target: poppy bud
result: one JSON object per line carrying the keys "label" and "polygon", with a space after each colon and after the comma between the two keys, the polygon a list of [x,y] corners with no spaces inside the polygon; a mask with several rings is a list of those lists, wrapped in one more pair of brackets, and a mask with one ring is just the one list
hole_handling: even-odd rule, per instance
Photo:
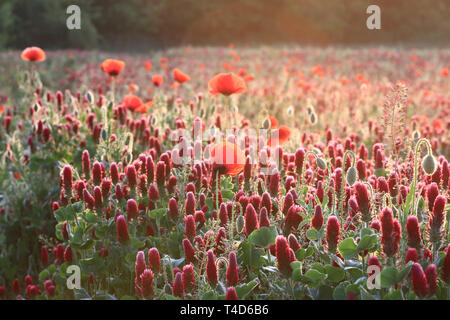
{"label": "poppy bud", "polygon": [[123,244],[124,243],[128,242],[130,239],[129,240],[128,228],[127,223],[123,215],[119,215],[117,218],[116,222],[116,226],[118,238],[118,241]]}
{"label": "poppy bud", "polygon": [[336,216],[330,216],[327,221],[326,236],[328,247],[328,251],[334,253],[336,252],[337,246],[340,236],[340,227],[339,222]]}
{"label": "poppy bud", "polygon": [[411,281],[413,286],[413,290],[416,295],[421,298],[425,297],[427,295],[429,288],[427,279],[425,274],[420,264],[416,263],[414,263],[411,269]]}
{"label": "poppy bud", "polygon": [[237,217],[236,224],[236,229],[238,234],[240,234],[244,231],[245,225],[245,220],[244,216],[241,215]]}
{"label": "poppy bud", "polygon": [[161,271],[161,267],[160,258],[159,252],[157,248],[151,248],[148,252],[148,257],[149,265],[152,270],[154,273],[158,273]]}
{"label": "poppy bud", "polygon": [[292,273],[292,269],[290,265],[290,254],[288,242],[285,240],[287,239],[282,236],[277,236],[275,246],[276,255],[278,266],[278,270],[285,276],[290,277],[291,273]]}
{"label": "poppy bud", "polygon": [[355,167],[353,167],[353,166],[349,168],[346,175],[346,180],[349,186],[353,186],[357,180],[358,178],[358,173]]}
{"label": "poppy bud", "polygon": [[422,167],[425,173],[430,176],[431,175],[435,172],[437,167],[436,162],[433,156],[434,155],[428,154],[423,159],[422,163]]}
{"label": "poppy bud", "polygon": [[316,160],[316,164],[318,168],[322,170],[326,170],[327,168],[327,164],[325,160],[323,158],[317,157]]}
{"label": "poppy bud", "polygon": [[212,286],[216,286],[218,281],[217,267],[216,265],[215,258],[214,254],[212,250],[207,251],[207,257],[206,272],[208,283]]}
{"label": "poppy bud", "polygon": [[239,269],[237,264],[237,260],[235,252],[230,252],[228,262],[228,267],[226,273],[227,286],[234,286],[238,284],[239,280]]}
{"label": "poppy bud", "polygon": [[186,263],[195,263],[196,261],[195,253],[195,249],[189,239],[185,238],[186,239],[183,239],[182,243],[185,256],[185,259]]}
{"label": "poppy bud", "polygon": [[239,300],[235,289],[234,287],[228,287],[226,293],[225,300]]}
{"label": "poppy bud", "polygon": [[195,236],[196,232],[196,229],[194,217],[193,215],[189,215],[184,218],[185,225],[185,235],[188,239],[192,240]]}

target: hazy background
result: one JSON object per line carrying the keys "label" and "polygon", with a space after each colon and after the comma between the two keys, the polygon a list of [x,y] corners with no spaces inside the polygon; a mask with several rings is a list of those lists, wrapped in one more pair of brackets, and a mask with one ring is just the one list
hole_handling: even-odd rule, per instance
{"label": "hazy background", "polygon": [[[95,48],[112,50],[135,51],[179,45],[226,45],[230,43],[254,45],[260,44],[297,43],[320,45],[337,44],[390,44],[447,46],[450,42],[450,0],[0,0],[0,48],[22,48],[26,46],[36,45],[47,49],[76,48],[90,49]],[[66,8],[72,4],[79,5],[81,9],[82,27],[81,31],[69,31],[66,27]],[[372,4],[380,5],[382,29],[370,31],[366,27],[367,7]]]}

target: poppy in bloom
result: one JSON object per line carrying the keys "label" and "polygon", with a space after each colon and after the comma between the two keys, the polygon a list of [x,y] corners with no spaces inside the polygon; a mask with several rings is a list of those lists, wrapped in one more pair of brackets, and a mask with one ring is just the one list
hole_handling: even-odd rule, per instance
{"label": "poppy in bloom", "polygon": [[245,155],[236,144],[228,142],[223,142],[220,144],[214,145],[211,151],[211,157],[213,165],[214,170],[218,171],[221,174],[229,175],[234,177],[242,171],[244,167],[245,163]]}
{"label": "poppy in bloom", "polygon": [[177,81],[179,83],[189,82],[191,80],[190,76],[182,72],[180,69],[176,68],[173,71],[173,76],[176,82]]}
{"label": "poppy in bloom", "polygon": [[21,54],[21,58],[26,61],[36,62],[40,62],[45,61],[46,57],[46,55],[45,51],[38,47],[29,47],[25,49],[24,49],[22,53]]}
{"label": "poppy in bloom", "polygon": [[150,61],[146,61],[144,64],[144,66],[147,71],[151,71],[152,67],[152,63]]}
{"label": "poppy in bloom", "polygon": [[269,119],[271,124],[271,128],[274,129],[278,127],[279,123],[278,119],[276,117],[270,116],[269,115]]}
{"label": "poppy in bloom", "polygon": [[246,85],[244,80],[238,76],[232,73],[220,73],[211,79],[208,84],[209,90],[212,95],[224,94],[225,96],[229,96],[233,94],[237,94],[242,93],[246,91]]}
{"label": "poppy in bloom", "polygon": [[145,113],[151,108],[153,104],[153,100],[151,100],[147,102],[140,105],[140,106],[133,110],[134,112]]}
{"label": "poppy in bloom", "polygon": [[164,80],[162,75],[154,75],[156,76],[152,76],[152,82],[154,86],[159,87],[163,84]]}
{"label": "poppy in bloom", "polygon": [[288,126],[283,125],[277,130],[273,130],[271,136],[271,137],[268,142],[268,146],[272,147],[276,147],[276,146],[285,144],[289,139],[291,135],[291,130]]}
{"label": "poppy in bloom", "polygon": [[142,100],[138,97],[134,95],[128,95],[124,97],[123,103],[126,107],[128,109],[134,111],[142,106],[143,104]]}
{"label": "poppy in bloom", "polygon": [[101,67],[102,71],[114,77],[118,76],[125,66],[125,62],[120,60],[110,59],[105,59],[101,65]]}

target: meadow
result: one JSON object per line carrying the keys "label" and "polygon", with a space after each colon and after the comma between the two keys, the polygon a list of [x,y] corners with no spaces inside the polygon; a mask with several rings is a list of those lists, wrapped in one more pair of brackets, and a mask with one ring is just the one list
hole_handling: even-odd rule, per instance
{"label": "meadow", "polygon": [[182,47],[145,54],[131,54],[73,50],[51,51],[34,47],[0,54],[0,299],[204,299],[395,300],[450,299],[449,191],[450,127],[450,49],[307,47],[244,47],[231,44],[227,47]]}

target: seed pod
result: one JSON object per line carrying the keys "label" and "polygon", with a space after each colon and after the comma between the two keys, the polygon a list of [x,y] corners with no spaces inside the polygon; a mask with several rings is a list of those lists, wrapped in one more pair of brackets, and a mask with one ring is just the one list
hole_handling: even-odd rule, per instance
{"label": "seed pod", "polygon": [[352,166],[352,167],[349,168],[346,175],[346,179],[347,183],[351,186],[353,186],[358,178],[358,174],[356,168]]}
{"label": "seed pod", "polygon": [[244,231],[245,221],[244,216],[240,215],[237,219],[236,224],[236,228],[238,233],[240,234]]}
{"label": "seed pod", "polygon": [[309,119],[311,124],[314,125],[317,123],[317,116],[313,111],[310,115],[310,118]]}
{"label": "seed pod", "polygon": [[263,122],[262,126],[264,130],[265,129],[268,130],[270,128],[271,124],[270,119],[266,118]]}
{"label": "seed pod", "polygon": [[316,159],[316,163],[318,167],[322,170],[325,170],[327,167],[326,161],[322,158],[317,157],[319,158]]}
{"label": "seed pod", "polygon": [[417,141],[420,137],[420,132],[416,130],[414,131],[412,136],[415,141]]}
{"label": "seed pod", "polygon": [[155,126],[157,124],[157,120],[156,116],[153,116],[151,120],[151,125]]}
{"label": "seed pod", "polygon": [[427,175],[432,175],[436,170],[437,166],[434,158],[433,155],[429,154],[423,158],[422,165],[422,167],[424,171]]}
{"label": "seed pod", "polygon": [[312,106],[308,106],[307,109],[308,115],[311,115],[313,113],[314,109]]}
{"label": "seed pod", "polygon": [[94,94],[90,91],[89,90],[86,94],[86,98],[89,103],[92,104],[94,103]]}
{"label": "seed pod", "polygon": [[289,106],[287,110],[287,115],[291,116],[292,114],[293,116],[294,111],[294,107],[293,106]]}
{"label": "seed pod", "polygon": [[103,127],[101,130],[101,136],[102,140],[106,141],[108,137],[108,135],[105,129]]}

